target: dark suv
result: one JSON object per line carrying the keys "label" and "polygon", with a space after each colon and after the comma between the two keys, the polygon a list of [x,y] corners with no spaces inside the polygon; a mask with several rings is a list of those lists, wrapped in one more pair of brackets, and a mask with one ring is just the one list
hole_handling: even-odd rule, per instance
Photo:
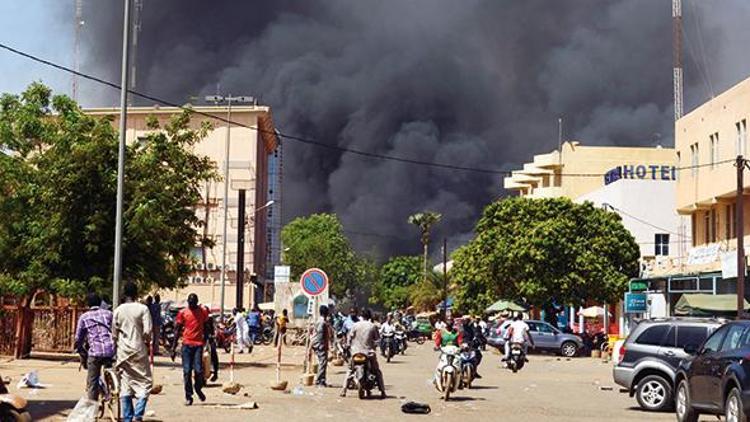
{"label": "dark suv", "polygon": [[688,344],[701,344],[710,334],[722,324],[721,320],[709,319],[679,318],[644,320],[633,329],[621,348],[618,361],[613,368],[613,376],[616,383],[628,389],[631,396],[635,395],[640,406],[646,410],[661,411],[671,408],[674,402],[673,395],[676,374],[681,360],[690,356],[682,349]]}
{"label": "dark suv", "polygon": [[675,399],[677,419],[682,422],[697,422],[700,413],[726,416],[725,420],[729,422],[746,421],[750,410],[750,321],[735,321],[727,324],[718,329],[699,347],[692,343],[685,347],[685,352],[695,356],[691,359],[686,359],[680,366],[676,379],[678,385]]}

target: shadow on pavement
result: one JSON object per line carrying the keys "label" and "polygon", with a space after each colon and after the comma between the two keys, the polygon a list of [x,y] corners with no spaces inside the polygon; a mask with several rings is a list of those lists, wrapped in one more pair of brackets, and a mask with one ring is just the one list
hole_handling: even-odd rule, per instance
{"label": "shadow on pavement", "polygon": [[477,401],[486,401],[486,399],[484,398],[478,397],[458,396],[451,396],[448,402],[456,402]]}
{"label": "shadow on pavement", "polygon": [[75,406],[78,400],[37,400],[29,399],[27,408],[31,414],[34,420],[55,416],[61,416],[62,411],[71,411]]}
{"label": "shadow on pavement", "polygon": [[496,386],[476,385],[472,385],[471,388],[471,390],[495,390],[499,388]]}

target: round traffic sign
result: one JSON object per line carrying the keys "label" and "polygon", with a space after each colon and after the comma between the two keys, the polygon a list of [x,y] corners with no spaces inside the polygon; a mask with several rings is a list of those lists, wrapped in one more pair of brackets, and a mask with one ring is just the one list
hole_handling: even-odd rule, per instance
{"label": "round traffic sign", "polygon": [[328,287],[328,277],[323,270],[316,268],[312,268],[307,270],[301,275],[300,284],[303,291],[309,296],[317,296],[325,292]]}

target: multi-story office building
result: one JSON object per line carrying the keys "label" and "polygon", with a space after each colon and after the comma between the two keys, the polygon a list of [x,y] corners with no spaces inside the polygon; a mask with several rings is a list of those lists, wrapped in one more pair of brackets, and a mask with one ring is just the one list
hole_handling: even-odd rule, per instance
{"label": "multi-story office building", "polygon": [[[236,306],[236,279],[241,270],[244,280],[242,307],[272,297],[273,276],[269,277],[278,261],[278,251],[269,250],[272,244],[277,246],[280,227],[280,190],[281,176],[280,158],[277,152],[278,142],[269,107],[253,105],[231,107],[231,121],[238,123],[230,128],[224,122],[196,114],[192,116],[191,127],[197,128],[206,120],[214,125],[205,138],[194,147],[197,154],[213,159],[222,180],[204,182],[201,202],[195,205],[195,212],[206,224],[199,229],[202,235],[214,242],[213,248],[196,247],[193,252],[196,263],[195,271],[188,277],[186,288],[162,292],[162,300],[184,300],[189,291],[198,293],[202,302],[218,307],[221,302],[220,276],[222,267],[224,207],[228,207],[228,220],[226,266],[225,308],[230,309]],[[163,124],[181,109],[169,107],[131,107],[128,111],[126,138],[128,143],[137,142],[148,132],[147,117],[154,116]],[[229,176],[229,192],[227,204],[223,202],[226,131],[230,131]],[[197,111],[223,118],[227,117],[227,107],[201,106],[193,108]],[[119,109],[111,108],[86,109],[90,115],[113,115],[115,127],[119,124]],[[244,225],[239,219],[242,190],[244,193]],[[244,253],[239,257],[239,239],[243,239]],[[275,202],[270,206],[264,207],[270,200]]]}

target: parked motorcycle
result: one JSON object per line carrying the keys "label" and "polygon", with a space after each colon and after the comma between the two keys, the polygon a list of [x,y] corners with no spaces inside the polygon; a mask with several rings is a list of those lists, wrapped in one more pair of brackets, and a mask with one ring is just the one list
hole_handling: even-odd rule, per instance
{"label": "parked motorcycle", "polygon": [[175,330],[175,321],[174,317],[170,313],[166,313],[163,317],[163,322],[161,327],[160,338],[160,342],[163,347],[170,352],[175,350],[177,338]]}
{"label": "parked motorcycle", "polygon": [[471,385],[476,376],[478,363],[477,351],[465,342],[461,347],[460,358],[461,369],[460,388],[471,388]]}
{"label": "parked motorcycle", "polygon": [[[358,392],[358,397],[361,399],[371,396],[371,390],[377,386],[377,378],[370,365],[370,361],[366,355],[362,353],[357,353],[352,356],[350,376],[351,378],[351,384]],[[347,380],[347,384],[349,385],[350,380]]]}
{"label": "parked motorcycle", "polygon": [[455,392],[459,388],[461,368],[460,363],[459,348],[451,345],[440,349],[441,353],[438,366],[433,381],[438,391],[443,394],[445,401],[449,400],[450,394]]}
{"label": "parked motorcycle", "polygon": [[0,421],[21,422],[31,422],[32,418],[30,414],[26,409],[28,403],[24,398],[15,394],[10,394],[5,384],[4,380],[0,376]]}
{"label": "parked motorcycle", "polygon": [[222,348],[228,354],[231,350],[232,344],[236,342],[236,327],[230,323],[228,325],[227,321],[220,321],[217,326],[216,333],[216,339],[217,347]]}
{"label": "parked motorcycle", "polygon": [[403,355],[405,354],[405,351],[407,347],[407,343],[406,334],[403,330],[398,330],[395,332],[394,339],[395,343],[398,349],[397,352]]}
{"label": "parked motorcycle", "polygon": [[514,373],[522,369],[525,364],[526,358],[523,346],[521,343],[512,343],[510,349],[510,355],[509,359],[507,363],[509,369]]}

